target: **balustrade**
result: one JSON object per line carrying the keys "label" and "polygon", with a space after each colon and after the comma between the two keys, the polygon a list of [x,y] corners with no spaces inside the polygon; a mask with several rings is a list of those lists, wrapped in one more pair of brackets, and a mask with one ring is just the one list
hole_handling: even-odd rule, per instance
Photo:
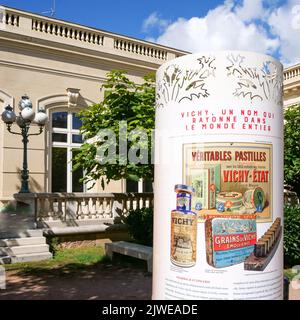
{"label": "balustrade", "polygon": [[112,219],[118,216],[126,216],[130,210],[145,207],[153,207],[153,193],[116,193],[112,194],[66,193],[35,193],[36,205],[36,217],[38,221],[69,221],[71,220]]}
{"label": "balustrade", "polygon": [[19,15],[12,13],[8,12],[4,11],[6,12],[0,12],[0,23],[1,21],[4,24],[19,27]]}
{"label": "balustrade", "polygon": [[300,77],[300,65],[296,65],[296,66],[289,68],[288,68],[283,72],[284,80],[288,80],[293,78]]}
{"label": "balustrade", "polygon": [[104,41],[104,37],[101,33],[82,30],[78,28],[68,26],[55,23],[48,21],[33,19],[32,22],[32,30],[57,36],[73,39],[98,45],[103,45]]}

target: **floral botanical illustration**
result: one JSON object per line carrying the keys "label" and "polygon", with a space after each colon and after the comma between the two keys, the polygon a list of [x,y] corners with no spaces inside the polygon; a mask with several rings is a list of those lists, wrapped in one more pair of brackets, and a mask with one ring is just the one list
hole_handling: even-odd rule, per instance
{"label": "floral botanical illustration", "polygon": [[260,101],[268,100],[278,105],[282,105],[282,83],[281,79],[282,75],[282,70],[274,62],[270,61],[264,62],[260,69],[252,67],[246,67],[244,64],[245,56],[230,54],[227,58],[230,63],[230,65],[226,67],[228,72],[227,75],[236,78],[236,87],[233,95],[237,97],[248,97],[252,102],[256,99]]}
{"label": "floral botanical illustration", "polygon": [[158,81],[156,95],[157,107],[161,107],[170,101],[178,102],[179,103],[185,99],[193,100],[193,98],[208,97],[210,94],[207,88],[206,84],[206,80],[210,77],[215,75],[215,68],[214,64],[215,58],[210,56],[208,57],[202,56],[201,58],[197,59],[199,63],[199,68],[195,69],[188,69],[184,70],[180,69],[178,65],[173,64],[169,65],[164,71],[163,75],[162,80]]}

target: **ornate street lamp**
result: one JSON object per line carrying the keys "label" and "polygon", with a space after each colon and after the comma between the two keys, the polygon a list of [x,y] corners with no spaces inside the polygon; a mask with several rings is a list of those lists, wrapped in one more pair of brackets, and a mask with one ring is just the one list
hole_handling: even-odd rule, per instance
{"label": "ornate street lamp", "polygon": [[[32,108],[32,103],[27,95],[23,95],[18,105],[20,110],[19,115],[16,115],[13,109],[10,105],[6,106],[2,114],[2,119],[6,125],[7,129],[10,133],[22,136],[23,148],[23,168],[21,172],[21,188],[19,193],[29,193],[28,183],[29,175],[28,165],[27,158],[27,145],[29,141],[28,136],[39,135],[43,132],[43,128],[47,122],[48,118],[44,110],[39,110],[36,114]],[[29,134],[29,130],[32,123],[39,125],[39,132],[37,133]],[[11,130],[12,123],[16,123],[20,128],[20,132],[15,132]]]}

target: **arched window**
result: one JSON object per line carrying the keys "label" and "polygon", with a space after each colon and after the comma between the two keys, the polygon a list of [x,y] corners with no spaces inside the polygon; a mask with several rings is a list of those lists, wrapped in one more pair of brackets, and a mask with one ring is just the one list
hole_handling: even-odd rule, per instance
{"label": "arched window", "polygon": [[72,168],[73,166],[72,161],[77,149],[82,145],[82,137],[80,134],[79,130],[82,124],[80,119],[76,115],[75,111],[66,111],[62,109],[54,109],[50,115],[50,141],[51,149],[50,153],[51,173],[50,187],[52,192],[84,192],[84,185],[80,180],[83,175],[83,171],[79,170],[72,172]]}

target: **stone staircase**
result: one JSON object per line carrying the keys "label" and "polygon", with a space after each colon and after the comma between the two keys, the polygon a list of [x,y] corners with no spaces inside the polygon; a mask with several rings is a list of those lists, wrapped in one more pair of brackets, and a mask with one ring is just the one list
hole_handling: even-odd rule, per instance
{"label": "stone staircase", "polygon": [[46,239],[43,235],[43,230],[26,230],[18,233],[10,232],[4,233],[0,231],[0,264],[4,264],[21,262],[38,261],[44,260],[52,258],[52,255],[49,251],[49,247],[46,243]]}

